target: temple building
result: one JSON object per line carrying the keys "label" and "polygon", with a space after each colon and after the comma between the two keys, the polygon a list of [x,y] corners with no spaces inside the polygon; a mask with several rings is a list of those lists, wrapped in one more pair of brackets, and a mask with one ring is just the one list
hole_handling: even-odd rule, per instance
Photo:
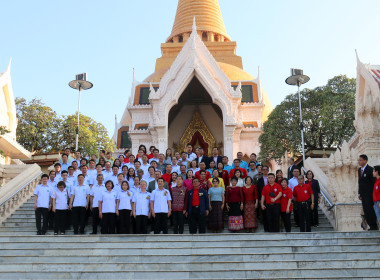
{"label": "temple building", "polygon": [[6,129],[7,133],[0,135],[0,165],[5,164],[11,164],[13,159],[25,159],[30,158],[31,154],[30,152],[23,148],[20,144],[16,142],[16,132],[17,126],[16,109],[12,86],[10,71],[11,65],[10,61],[7,69],[2,73],[0,73],[0,127]]}
{"label": "temple building", "polygon": [[218,0],[179,0],[175,19],[171,34],[161,46],[162,56],[156,60],[155,72],[141,82],[133,80],[132,93],[120,122],[115,121],[116,127],[114,137],[118,149],[132,148],[134,154],[141,143],[147,146],[154,145],[163,153],[169,147],[177,151],[182,151],[188,143],[203,147],[209,155],[214,146],[219,147],[222,154],[227,155],[231,160],[239,150],[248,155],[252,152],[258,153],[260,149],[258,139],[262,131],[262,126],[272,110],[272,106],[261,84],[260,75],[255,78],[250,74],[243,70],[242,58],[236,54],[237,43],[231,39],[226,30],[219,5]]}

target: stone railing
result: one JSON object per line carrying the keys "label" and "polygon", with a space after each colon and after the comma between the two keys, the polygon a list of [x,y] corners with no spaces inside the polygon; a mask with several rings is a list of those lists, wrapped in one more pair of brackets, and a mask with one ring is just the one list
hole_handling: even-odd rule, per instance
{"label": "stone railing", "polygon": [[14,178],[3,186],[0,190],[0,224],[4,222],[9,216],[26,202],[33,194],[33,192],[40,180],[40,177],[42,173],[40,167],[36,164],[27,166],[29,167],[27,168]]}
{"label": "stone railing", "polygon": [[[335,212],[334,203],[333,199],[328,190],[328,178],[326,174],[320,167],[320,162],[317,162],[315,159],[309,158],[305,162],[305,168],[308,170],[312,170],[314,174],[314,178],[318,180],[319,182],[321,193],[321,199],[319,203],[320,208],[327,218],[332,226],[333,226],[335,231],[337,229]],[[328,159],[325,159],[325,163],[324,161],[323,164],[328,164]]]}

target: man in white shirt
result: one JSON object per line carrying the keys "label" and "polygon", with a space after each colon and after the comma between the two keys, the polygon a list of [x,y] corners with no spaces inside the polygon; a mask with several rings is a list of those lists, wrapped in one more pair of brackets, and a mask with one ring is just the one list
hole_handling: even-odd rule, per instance
{"label": "man in white shirt", "polygon": [[73,164],[71,165],[74,169],[74,173],[73,175],[77,178],[78,175],[82,173],[81,172],[79,168],[80,167],[76,161],[75,160],[71,163]]}
{"label": "man in white shirt", "polygon": [[153,191],[151,197],[150,207],[152,215],[154,219],[154,234],[159,234],[162,230],[163,234],[168,234],[168,219],[171,214],[171,199],[170,192],[166,189],[164,189],[164,179],[159,178],[157,182],[159,187]]}
{"label": "man in white shirt", "polygon": [[93,221],[92,224],[93,229],[91,234],[97,234],[98,226],[100,222],[99,215],[99,213],[98,202],[102,195],[102,192],[106,191],[105,184],[104,186],[103,179],[103,175],[101,174],[97,174],[96,183],[91,187],[90,194],[90,209],[92,212]]}
{"label": "man in white shirt", "polygon": [[128,166],[128,169],[132,168],[135,169],[134,160],[135,162],[135,157],[134,155],[130,155],[129,158],[129,163],[125,164]]}
{"label": "man in white shirt", "polygon": [[[77,163],[77,166],[80,166],[81,154],[81,152],[80,151],[76,151],[75,153],[75,157],[71,164],[71,166],[74,161],[78,162]],[[75,170],[75,167],[74,168]]]}
{"label": "man in white shirt", "polygon": [[178,162],[178,165],[184,165],[186,166],[186,170],[188,169],[191,161],[190,162],[187,158],[187,156],[186,152],[182,152],[181,154],[181,158]]}
{"label": "man in white shirt", "polygon": [[89,176],[87,172],[88,171],[88,167],[86,165],[82,165],[81,168],[82,174],[84,177],[84,184],[85,184],[91,187],[93,184],[93,177]]}
{"label": "man in white shirt", "polygon": [[92,177],[96,176],[97,171],[96,168],[96,164],[95,160],[92,160],[92,158],[89,162],[89,167],[87,173],[90,177]]}
{"label": "man in white shirt", "polygon": [[180,174],[180,165],[177,164],[177,160],[174,156],[174,158],[172,158],[172,173],[175,172],[178,174]]}
{"label": "man in white shirt", "polygon": [[[50,188],[47,183],[50,177],[46,174],[43,174],[41,177],[42,184],[37,186],[34,192],[34,206],[36,221],[37,235],[45,235],[47,230],[48,224],[48,212],[51,208],[51,193]],[[42,229],[41,227],[41,216],[43,220]]]}
{"label": "man in white shirt", "polygon": [[64,170],[68,170],[68,168],[70,165],[68,161],[68,155],[66,154],[62,154],[61,159],[61,163],[60,161],[61,167],[62,172]]}
{"label": "man in white shirt", "polygon": [[77,183],[77,177],[75,177],[74,173],[74,169],[71,165],[68,169],[68,176],[67,180],[70,182],[71,182],[72,186],[75,186]]}
{"label": "man in white shirt", "polygon": [[47,183],[47,184],[52,191],[56,186],[57,182],[55,182],[56,172],[53,170],[49,172],[49,179]]}
{"label": "man in white shirt", "polygon": [[[78,174],[78,185],[74,186],[72,191],[70,200],[69,209],[72,209],[72,214],[74,230],[74,234],[76,235],[79,233],[84,234],[85,222],[85,217],[89,202],[89,198],[90,190],[89,186],[84,183],[85,178],[83,174]],[[79,228],[79,232],[78,231]]]}
{"label": "man in white shirt", "polygon": [[155,174],[155,168],[152,166],[151,165],[148,169],[149,174],[148,172],[148,174],[149,176],[143,179],[146,180],[148,185],[149,185],[150,182],[155,180],[156,179]]}
{"label": "man in white shirt", "polygon": [[148,162],[148,156],[144,154],[142,157],[142,163],[140,169],[142,169],[143,170],[145,175],[148,174],[149,174],[148,169],[150,166],[150,164]]}
{"label": "man in white shirt", "polygon": [[298,185],[298,179],[297,179],[300,174],[300,172],[299,168],[294,168],[293,171],[293,176],[288,182],[288,184],[292,191],[294,190],[294,187]]}
{"label": "man in white shirt", "polygon": [[108,181],[108,177],[112,175],[111,164],[110,162],[106,162],[105,165],[105,171],[104,169],[103,174],[104,182]]}
{"label": "man in white shirt", "polygon": [[151,161],[155,160],[157,163],[159,160],[159,151],[158,149],[154,149],[153,152],[154,157],[149,160],[149,163],[151,163]]}
{"label": "man in white shirt", "polygon": [[105,179],[105,183],[109,180],[111,180],[112,181],[114,185],[118,182],[118,177],[117,179],[119,172],[119,168],[117,166],[113,166],[112,169],[112,175],[108,176],[106,180]]}
{"label": "man in white shirt", "polygon": [[187,160],[191,162],[193,160],[197,157],[195,153],[193,153],[193,146],[190,144],[188,144],[186,150]]}

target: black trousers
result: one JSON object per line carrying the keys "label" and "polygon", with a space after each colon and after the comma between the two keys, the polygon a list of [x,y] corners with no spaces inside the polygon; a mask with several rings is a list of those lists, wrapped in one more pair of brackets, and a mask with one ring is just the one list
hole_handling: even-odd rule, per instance
{"label": "black trousers", "polygon": [[286,232],[291,232],[291,211],[290,213],[282,212],[281,213],[281,218],[283,222]]}
{"label": "black trousers", "polygon": [[376,214],[375,214],[373,206],[374,205],[373,198],[372,196],[362,196],[362,205],[365,217],[366,220],[370,230],[376,230],[378,229],[377,222]]}
{"label": "black trousers", "polygon": [[54,228],[54,220],[55,220],[54,218],[55,214],[52,210],[52,207],[51,210],[48,211],[48,228],[51,230],[55,229]]}
{"label": "black trousers", "polygon": [[293,212],[294,216],[294,220],[298,228],[299,224],[299,217],[298,210],[298,206],[297,202],[294,202],[293,205],[294,205]]}
{"label": "black trousers", "polygon": [[268,204],[264,206],[266,206],[266,210],[265,210],[268,227],[268,232],[280,232],[280,222],[279,224],[280,218],[281,208],[279,203],[276,203],[272,204]]}
{"label": "black trousers", "polygon": [[[39,233],[45,234],[47,230],[48,226],[48,208],[44,208],[40,207],[35,210],[36,226],[38,234]],[[41,227],[41,216],[43,221],[42,228]]]}
{"label": "black trousers", "polygon": [[267,232],[269,231],[268,226],[266,215],[266,210],[262,210],[261,206],[260,208],[259,206],[257,209],[257,216],[259,221],[262,222],[262,223],[264,227],[264,231]]}
{"label": "black trousers", "polygon": [[61,233],[65,233],[65,230],[67,222],[67,210],[56,210],[54,217],[54,233],[58,233],[59,230]]}
{"label": "black trousers", "polygon": [[119,210],[119,229],[120,229],[119,233],[122,234],[129,234],[130,232],[130,218],[131,210],[123,209],[124,210]]}
{"label": "black trousers", "polygon": [[156,213],[155,216],[154,230],[154,234],[159,234],[162,230],[163,234],[168,234],[168,213]]}
{"label": "black trousers", "polygon": [[136,233],[139,234],[147,234],[147,228],[148,220],[148,216],[142,215],[137,215],[136,218]]}
{"label": "black trousers", "polygon": [[85,224],[86,208],[84,207],[73,207],[72,210],[72,217],[74,232],[74,234],[78,234],[78,230],[79,228],[79,233],[83,234],[84,232]]}
{"label": "black trousers", "polygon": [[93,209],[92,207],[92,219],[93,217],[92,224],[92,232],[93,234],[97,234],[98,226],[100,224],[99,213],[99,209],[98,207],[94,207]]}
{"label": "black trousers", "polygon": [[316,199],[314,203],[314,209],[309,210],[311,211],[311,224],[312,226],[316,226],[319,225],[318,207],[318,199]]}
{"label": "black trousers", "polygon": [[297,204],[299,221],[300,231],[301,232],[311,232],[311,220],[310,211],[311,213],[310,203],[308,202],[298,202]]}
{"label": "black trousers", "polygon": [[190,217],[189,226],[189,230],[190,234],[197,234],[197,228],[200,234],[206,233],[206,216],[201,214],[200,211],[200,207],[192,207],[192,211]]}
{"label": "black trousers", "polygon": [[173,232],[174,230],[174,234],[183,234],[184,230],[184,216],[182,211],[173,211],[172,214],[173,228],[174,226]]}
{"label": "black trousers", "polygon": [[113,234],[115,233],[115,229],[116,215],[115,213],[102,213],[102,220],[101,233],[104,234]]}

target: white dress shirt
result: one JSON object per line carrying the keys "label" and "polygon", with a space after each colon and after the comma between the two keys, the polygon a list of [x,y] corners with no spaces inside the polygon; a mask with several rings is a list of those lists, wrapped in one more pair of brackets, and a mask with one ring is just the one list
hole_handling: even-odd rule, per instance
{"label": "white dress shirt", "polygon": [[168,213],[169,208],[168,207],[168,201],[170,201],[172,200],[170,194],[169,190],[168,190],[164,188],[161,190],[158,188],[152,192],[151,199],[151,201],[154,201],[153,206],[154,204],[154,208],[153,208],[155,213]]}

